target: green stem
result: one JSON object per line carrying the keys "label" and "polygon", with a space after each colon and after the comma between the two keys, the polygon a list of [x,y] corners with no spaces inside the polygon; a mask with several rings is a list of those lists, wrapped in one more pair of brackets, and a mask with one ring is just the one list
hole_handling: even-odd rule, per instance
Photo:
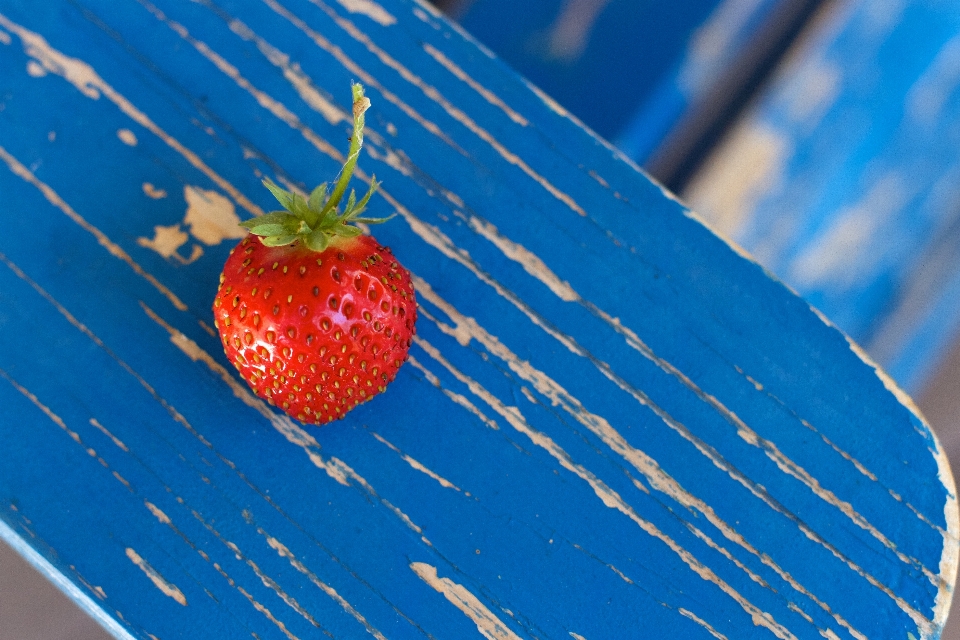
{"label": "green stem", "polygon": [[364,96],[363,87],[358,83],[352,85],[353,99],[353,131],[347,159],[336,184],[335,188],[321,212],[320,219],[329,211],[337,207],[347,188],[358,160],[363,141],[363,131],[365,120],[364,114],[370,105],[369,99]]}

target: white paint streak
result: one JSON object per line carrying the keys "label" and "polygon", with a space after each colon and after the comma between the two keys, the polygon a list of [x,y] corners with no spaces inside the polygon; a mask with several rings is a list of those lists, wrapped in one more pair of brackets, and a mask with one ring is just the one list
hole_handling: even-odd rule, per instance
{"label": "white paint streak", "polygon": [[[738,433],[745,441],[762,450],[784,472],[798,479],[819,497],[832,505],[894,552],[901,561],[919,568],[938,588],[942,588],[942,579],[935,575],[914,558],[900,552],[888,538],[872,525],[847,502],[842,500],[821,485],[819,481],[782,453],[774,443],[761,437],[716,398],[704,392],[688,377],[671,364],[656,355],[636,334],[593,304],[582,299],[566,282],[562,282],[531,252],[497,235],[495,228],[474,218],[469,221],[472,228],[495,244],[507,256],[523,265],[526,271],[543,282],[561,299],[580,303],[625,338],[629,346],[638,351],[664,371],[676,378],[716,410],[737,429]],[[473,271],[479,278],[492,286],[505,298],[576,355],[587,357],[587,353],[569,337],[546,327],[542,321],[526,309],[526,305],[482,273],[472,262],[466,252],[458,248],[437,229],[405,216],[413,229],[428,242]],[[594,362],[605,376],[653,410],[676,431],[676,422],[641,392],[630,387],[614,376],[605,363]],[[455,336],[464,347],[474,336],[466,325],[456,323]],[[903,401],[906,396],[893,385],[892,391]],[[688,432],[684,427],[679,433],[689,440]]]}
{"label": "white paint streak", "polygon": [[586,212],[571,196],[559,189],[527,164],[521,157],[510,151],[490,133],[480,126],[468,115],[448,100],[434,87],[428,84],[381,48],[368,36],[349,21],[337,15],[319,0],[309,0],[323,10],[349,35],[362,44],[383,63],[396,71],[405,80],[422,91],[426,97],[440,106],[453,118],[494,149],[506,162],[517,167],[557,199],[579,215],[586,216]]}
{"label": "white paint streak", "polygon": [[156,517],[160,523],[170,526],[172,526],[172,522],[170,518],[160,509],[155,505],[148,501],[144,501],[144,504],[154,517]]}
{"label": "white paint streak", "polygon": [[442,595],[475,623],[479,632],[488,640],[522,640],[514,633],[475,596],[463,586],[454,582],[448,578],[439,578],[436,567],[420,562],[412,562],[410,567],[425,583]]}
{"label": "white paint streak", "polygon": [[[40,180],[25,166],[0,146],[0,157],[15,175],[37,188],[48,201],[59,209],[73,221],[96,238],[97,242],[113,256],[128,264],[136,273],[145,279],[169,300],[178,309],[183,311],[188,308],[175,294],[162,284],[152,275],[148,273],[125,252],[120,246],[113,242],[101,231],[88,222],[74,210],[48,185]],[[0,23],[4,19],[0,14]]]}
{"label": "white paint streak", "polygon": [[495,226],[472,215],[467,221],[472,230],[492,243],[508,258],[521,265],[527,273],[543,283],[559,298],[567,302],[579,301],[580,297],[568,282],[560,279],[538,256],[521,245],[510,240],[500,234]]}
{"label": "white paint streak", "polygon": [[794,635],[775,621],[770,614],[757,608],[688,551],[650,522],[640,517],[632,507],[625,502],[619,494],[583,466],[574,462],[567,453],[548,436],[530,427],[517,407],[505,405],[477,382],[459,371],[449,363],[435,347],[421,338],[414,337],[415,343],[471,390],[473,394],[482,400],[503,417],[515,429],[529,438],[533,444],[546,451],[565,468],[586,482],[605,506],[619,511],[628,517],[646,533],[660,541],[674,553],[695,573],[704,580],[716,585],[750,615],[754,624],[765,627],[781,639],[795,639]]}
{"label": "white paint streak", "polygon": [[36,60],[48,71],[64,78],[84,95],[92,99],[98,99],[103,95],[126,115],[159,138],[188,161],[193,166],[202,172],[235,200],[239,204],[254,215],[262,215],[263,211],[202,161],[199,156],[187,148],[157,125],[145,114],[101,78],[90,65],[78,59],[69,57],[50,46],[42,36],[12,22],[0,13],[0,25],[17,35],[22,41],[25,53]]}
{"label": "white paint streak", "polygon": [[258,533],[264,537],[268,545],[282,557],[288,560],[295,569],[309,578],[312,583],[323,591],[326,595],[332,599],[348,613],[364,626],[368,633],[379,640],[387,639],[375,628],[345,599],[332,587],[321,580],[311,571],[284,545],[277,539],[269,535],[262,529],[257,528]]}
{"label": "white paint streak", "polygon": [[366,145],[367,153],[374,159],[386,164],[406,177],[413,177],[414,173],[410,159],[396,150],[383,147],[382,152],[372,145]]}
{"label": "white paint streak", "polygon": [[528,120],[508,106],[501,98],[468,75],[464,70],[428,42],[424,42],[423,47],[426,52],[453,75],[474,90],[490,104],[499,108],[512,120],[521,126],[525,126],[529,124]]}
{"label": "white paint streak", "polygon": [[372,0],[337,0],[338,3],[351,13],[364,15],[374,21],[383,26],[390,26],[396,23],[396,18],[389,13],[381,6]]}
{"label": "white paint streak", "polygon": [[0,30],[0,44],[10,45],[12,41],[10,34],[4,31]]}
{"label": "white paint streak", "polygon": [[148,182],[144,182],[142,186],[144,194],[153,199],[161,199],[167,197],[168,193],[164,190],[156,187],[152,184]]}
{"label": "white paint streak", "polygon": [[527,82],[527,87],[552,111],[563,118],[570,119],[580,125],[580,121],[572,117],[570,113],[555,100],[536,86],[531,83]]}
{"label": "white paint streak", "polygon": [[27,62],[26,68],[27,74],[34,78],[38,78],[46,76],[48,72],[45,68],[34,60],[31,60]]}
{"label": "white paint streak", "polygon": [[438,482],[442,487],[452,489],[459,492],[462,490],[451,482],[440,476],[412,457],[404,453],[397,447],[375,432],[371,432],[374,437],[396,453],[412,468],[428,476]]}
{"label": "white paint streak", "polygon": [[461,394],[456,393],[442,386],[437,376],[427,369],[413,356],[408,356],[408,363],[422,372],[428,381],[436,387],[440,388],[445,395],[457,404],[463,407],[480,419],[485,425],[495,430],[499,430],[500,428],[496,421],[490,418],[478,408],[467,398]]}
{"label": "white paint streak", "polygon": [[129,146],[133,147],[137,146],[138,140],[134,132],[129,129],[122,128],[117,131],[117,135],[120,140],[125,144]]}
{"label": "white paint streak", "polygon": [[289,56],[274,47],[239,20],[235,19],[228,24],[231,30],[245,40],[253,42],[270,63],[282,70],[284,77],[293,87],[310,108],[319,113],[332,125],[351,121],[352,116],[338,107],[330,97],[322,93],[296,62],[291,63]]}
{"label": "white paint streak", "polygon": [[326,472],[332,479],[345,486],[355,485],[359,487],[390,510],[409,528],[419,534],[423,531],[401,510],[379,495],[369,483],[342,460],[332,456],[325,460],[320,453],[320,446],[314,437],[297,425],[286,414],[279,414],[271,410],[267,403],[254,395],[245,384],[237,380],[211,356],[183,333],[176,330],[141,301],[141,306],[146,314],[169,333],[171,342],[194,362],[202,362],[222,379],[231,389],[236,397],[270,421],[271,425],[292,444],[301,448],[314,465]]}
{"label": "white paint streak", "polygon": [[120,449],[125,452],[129,452],[129,448],[121,441],[94,418],[89,419],[91,425],[98,429],[105,435]]}
{"label": "white paint streak", "polygon": [[685,608],[679,608],[678,612],[682,615],[692,620],[708,631],[713,637],[719,640],[728,640],[726,636],[719,632],[706,622]]}
{"label": "white paint streak", "polygon": [[187,601],[183,593],[172,583],[167,580],[158,572],[133,549],[128,547],[125,552],[127,557],[138,567],[139,567],[157,588],[163,593],[183,606],[187,606]]}
{"label": "white paint streak", "polygon": [[[703,514],[725,537],[761,560],[794,588],[829,613],[856,637],[863,637],[824,602],[809,591],[765,554],[761,553],[731,526],[718,516],[711,506],[689,493],[644,452],[631,446],[605,419],[586,410],[581,403],[547,375],[521,360],[496,337],[491,335],[474,320],[461,314],[433,291],[428,283],[414,275],[413,280],[419,295],[441,310],[453,321],[454,327],[450,327],[422,311],[421,315],[436,323],[441,330],[466,344],[474,338],[493,355],[504,361],[513,372],[531,384],[554,404],[560,406],[642,474],[654,489],[669,496],[684,506]],[[713,449],[698,439],[642,392],[631,388],[611,373],[609,378],[643,405],[647,406],[669,426],[693,444],[719,468],[725,471],[773,509],[791,518],[806,535],[829,550],[897,602],[901,609],[919,616],[906,602],[840,554],[823,539],[772,499],[763,488],[743,476],[730,465]],[[664,367],[697,390],[704,400],[723,407],[715,399],[699,390],[687,377],[664,361],[657,359]],[[580,349],[571,342],[568,347],[575,353]],[[743,432],[750,431],[741,423]],[[600,362],[601,371],[606,371]]]}
{"label": "white paint streak", "polygon": [[[306,35],[318,46],[331,55],[366,86],[377,90],[383,98],[395,105],[413,120],[417,122],[432,134],[442,140],[463,155],[468,154],[454,143],[441,129],[438,125],[426,119],[387,88],[383,86],[372,76],[345,54],[339,46],[335,45],[322,35],[308,26],[304,21],[274,0],[263,0],[266,5],[279,15],[287,20]],[[320,7],[329,10],[325,5]]]}

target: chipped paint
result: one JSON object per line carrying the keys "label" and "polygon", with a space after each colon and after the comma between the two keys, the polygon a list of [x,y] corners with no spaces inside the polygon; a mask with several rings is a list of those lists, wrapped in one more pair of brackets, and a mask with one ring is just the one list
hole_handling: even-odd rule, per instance
{"label": "chipped paint", "polygon": [[[617,320],[579,297],[570,289],[566,293],[569,298],[580,302],[627,339],[628,344],[643,354],[666,372],[674,376],[720,413],[736,428],[738,433],[746,442],[761,449],[784,472],[800,480],[819,497],[838,509],[859,526],[868,532],[897,555],[901,561],[920,568],[933,584],[941,588],[942,579],[936,576],[917,560],[899,551],[887,537],[874,527],[848,503],[822,487],[816,479],[782,453],[773,443],[760,437],[717,399],[703,392],[695,383],[669,363],[661,359],[632,332]],[[624,382],[614,378],[607,365],[595,362],[604,374],[641,402],[650,407],[669,424],[676,424],[643,393],[628,387]],[[586,357],[586,353],[568,337],[546,328],[541,322],[531,317],[534,322],[563,343],[573,353]],[[465,325],[456,322],[455,336],[464,347],[476,334]],[[463,252],[450,247],[447,254],[463,264],[467,264]],[[544,267],[540,269],[527,269],[528,273],[537,277],[550,272]],[[501,287],[497,286],[499,293],[512,302],[516,297],[505,295]],[[911,607],[901,600],[901,608],[906,607],[916,614]],[[434,241],[438,239],[439,231],[432,234]],[[884,587],[885,592],[892,596],[893,592]],[[550,286],[550,279],[540,279]],[[424,282],[416,286],[430,287]],[[483,280],[478,268],[475,273]],[[482,227],[475,228],[478,232]],[[684,427],[683,432],[689,433]]]}
{"label": "chipped paint", "polygon": [[506,104],[501,98],[468,75],[464,70],[428,42],[423,42],[424,51],[445,68],[455,77],[465,83],[482,97],[490,104],[500,109],[513,121],[522,126],[529,126],[529,121]]}
{"label": "chipped paint", "polygon": [[187,599],[177,586],[167,580],[158,572],[132,548],[128,547],[125,551],[126,555],[137,567],[141,569],[144,573],[161,592],[173,599],[182,606],[187,606]]}
{"label": "chipped paint", "polygon": [[[513,372],[530,383],[553,403],[560,406],[642,474],[652,487],[687,507],[699,511],[728,539],[757,557],[800,593],[812,600],[856,637],[863,637],[822,600],[813,594],[765,554],[761,554],[732,527],[718,516],[711,507],[688,492],[663,470],[656,461],[632,446],[603,418],[587,411],[582,404],[548,376],[520,359],[496,338],[477,324],[475,320],[462,315],[434,292],[427,282],[413,275],[413,280],[419,295],[441,310],[453,321],[455,328],[438,321],[427,313],[421,314],[436,323],[442,331],[468,341],[475,339],[492,354],[504,361]],[[823,546],[896,602],[899,607],[916,620],[925,621],[922,615],[889,589],[841,554],[795,516],[781,506],[760,486],[743,476],[716,451],[698,439],[641,391],[631,388],[611,373],[607,376],[642,404],[648,407],[670,427],[697,447],[700,452],[775,511],[789,517],[809,537]],[[864,518],[820,487],[819,483],[797,465],[781,454],[772,443],[761,438],[718,401],[701,390],[683,374],[661,359],[661,365],[695,391],[699,396],[735,423],[741,436],[746,435],[784,470],[807,482],[819,497],[830,500],[848,515],[858,518],[860,524],[885,540],[884,536],[870,526]],[[914,566],[921,566],[918,561],[901,554],[902,560]]]}
{"label": "chipped paint", "polygon": [[27,61],[26,70],[27,74],[35,78],[40,78],[45,76],[49,73],[45,68],[34,60]]}
{"label": "chipped paint", "polygon": [[274,614],[265,606],[259,602],[248,592],[242,587],[235,584],[231,584],[250,602],[253,607],[279,628],[282,633],[290,640],[299,640],[299,638],[290,631],[283,622],[276,618]]}
{"label": "chipped paint", "polygon": [[162,199],[168,196],[166,191],[162,189],[156,187],[152,184],[148,182],[144,182],[142,186],[144,194],[153,199]]}
{"label": "chipped paint", "polygon": [[102,79],[90,65],[78,59],[67,56],[49,45],[42,36],[10,21],[5,15],[0,14],[0,25],[17,35],[22,41],[25,53],[34,59],[48,71],[62,77],[75,87],[84,95],[92,99],[99,99],[101,95],[105,97],[135,122],[151,132],[187,160],[190,164],[203,173],[228,194],[239,204],[254,215],[262,215],[263,211],[202,161],[199,156],[168,134],[128,100]]}
{"label": "chipped paint", "polygon": [[236,379],[208,353],[185,335],[172,327],[145,304],[141,303],[144,313],[169,333],[171,342],[192,361],[203,363],[221,378],[228,386],[237,398],[269,420],[273,427],[291,443],[302,448],[314,464],[323,470],[332,478],[341,484],[349,486],[348,478],[341,469],[334,464],[327,461],[319,454],[320,446],[314,437],[295,424],[286,415],[279,415],[270,410],[267,404],[252,394],[247,386]]}
{"label": "chipped paint", "polygon": [[558,102],[540,89],[528,81],[526,81],[526,86],[533,92],[535,96],[539,98],[543,104],[556,114],[562,117],[579,123],[579,121],[571,114]]}
{"label": "chipped paint", "polygon": [[[147,0],[139,0],[142,5],[156,18],[165,24],[228,77],[257,100],[258,104],[279,119],[298,131],[317,148],[332,158],[342,163],[345,159],[337,149],[318,136],[301,122],[299,118],[284,105],[252,85],[249,80],[242,76],[237,68],[211,49],[208,45],[194,38],[183,25],[168,19],[166,15]],[[263,211],[258,208],[254,215],[262,215]]]}
{"label": "chipped paint", "polygon": [[[59,589],[80,607],[115,638],[119,640],[134,640],[134,636],[119,622],[85,592],[76,585],[74,581],[39,553],[31,546],[0,517],[0,538],[41,574],[51,581]],[[103,588],[93,586],[71,566],[74,576],[100,599],[106,598]],[[18,511],[14,505],[10,505],[11,509]]]}
{"label": "chipped paint", "polygon": [[500,428],[496,421],[490,418],[478,408],[467,398],[461,394],[456,393],[451,390],[441,386],[440,382],[438,377],[430,371],[414,357],[408,355],[408,362],[414,367],[421,371],[430,383],[441,389],[444,394],[453,401],[467,410],[481,420],[485,425],[494,430],[499,430]]}
{"label": "chipped paint", "polygon": [[227,539],[209,522],[205,519],[195,510],[190,511],[196,519],[234,554],[237,560],[245,563],[261,581],[264,586],[271,590],[289,607],[317,628],[322,628],[319,622],[308,612],[272,578],[263,572],[257,564],[245,554],[241,550],[235,543]]}
{"label": "chipped paint", "polygon": [[389,13],[381,6],[372,0],[337,0],[338,3],[351,13],[364,15],[382,26],[390,26],[396,23],[396,18]]}
{"label": "chipped paint", "polygon": [[678,612],[685,617],[695,622],[705,629],[715,638],[719,640],[728,640],[726,636],[714,629],[711,625],[688,610],[684,608],[679,608]]}
{"label": "chipped paint", "polygon": [[[187,306],[170,290],[159,282],[155,277],[147,272],[126,253],[120,246],[113,242],[101,231],[88,222],[74,210],[48,185],[40,180],[26,167],[0,146],[0,157],[14,174],[38,189],[48,201],[59,209],[73,221],[86,231],[93,235],[101,246],[105,248],[110,254],[126,263],[139,275],[145,279],[161,293],[179,310],[186,310]],[[4,20],[2,14],[0,14],[0,21]]]}
{"label": "chipped paint", "polygon": [[310,581],[364,626],[367,632],[379,640],[387,639],[361,614],[331,586],[321,580],[282,543],[277,539],[267,534],[263,529],[258,527],[257,532],[264,537],[268,545],[282,557],[288,560],[295,569],[308,577]]}
{"label": "chipped paint", "polygon": [[367,145],[366,149],[371,158],[380,161],[394,169],[406,177],[413,177],[414,173],[410,159],[396,150],[384,147],[381,153],[374,145]]}
{"label": "chipped paint", "polygon": [[475,232],[495,245],[505,256],[521,265],[526,272],[546,285],[557,297],[567,302],[578,301],[580,297],[568,282],[562,280],[552,272],[538,256],[521,245],[510,240],[498,232],[497,228],[492,224],[482,220],[475,216],[471,216],[468,220],[469,227]]}
{"label": "chipped paint", "polygon": [[134,147],[138,145],[138,140],[134,132],[129,129],[123,128],[117,131],[117,136],[122,142],[128,146]]}
{"label": "chipped paint", "polygon": [[[302,20],[274,0],[264,0],[264,3],[279,15],[287,20],[306,35],[318,46],[331,55],[366,86],[379,92],[383,98],[395,105],[405,114],[448,145],[462,155],[469,157],[468,153],[456,144],[439,126],[425,118],[379,82],[345,54],[339,46],[335,45],[318,32],[312,29]],[[361,177],[358,171],[357,177]]]}
{"label": "chipped paint", "polygon": [[289,56],[267,42],[241,21],[234,19],[229,22],[229,28],[243,39],[254,43],[265,57],[275,66],[283,71],[284,78],[289,82],[308,106],[313,110],[321,114],[330,124],[335,125],[351,121],[352,116],[336,105],[331,97],[324,95],[297,63],[291,63]]}
{"label": "chipped paint", "polygon": [[239,226],[240,220],[231,201],[214,190],[207,190],[194,186],[189,185],[184,187],[184,197],[188,206],[183,223],[188,226],[192,235],[202,242],[208,245],[215,245],[225,240],[232,239],[240,239],[246,236],[246,230]]}
{"label": "chipped paint", "polygon": [[451,482],[440,476],[412,457],[404,453],[397,447],[375,432],[371,432],[374,437],[396,453],[412,468],[428,476],[438,482],[442,487],[452,489],[458,492],[462,490]]}
{"label": "chipped paint", "polygon": [[[887,390],[923,424],[933,442],[930,451],[938,467],[938,478],[948,495],[944,505],[944,514],[947,530],[941,532],[944,538],[944,543],[935,583],[938,589],[935,601],[932,623],[925,625],[918,625],[922,640],[934,639],[946,622],[953,596],[953,588],[957,575],[960,562],[960,545],[956,544],[960,536],[960,508],[957,501],[956,485],[947,455],[941,443],[914,402],[897,384],[854,340],[844,335],[852,352],[865,364],[871,368]],[[812,309],[826,325],[836,328],[828,318],[811,305]]]}
{"label": "chipped paint", "polygon": [[[154,233],[153,238],[141,237],[137,237],[137,245],[154,251],[164,258],[179,257],[178,250],[189,241],[189,235],[181,229],[180,223],[169,226],[158,225],[153,227]],[[185,262],[192,262],[192,260],[180,258]]]}
{"label": "chipped paint", "polygon": [[144,501],[144,504],[153,516],[156,517],[159,522],[166,525],[172,525],[171,519],[160,509],[155,505],[148,501]]}
{"label": "chipped paint", "polygon": [[[45,297],[48,297],[52,303],[58,306],[58,308],[67,318],[69,320],[90,337],[96,344],[102,348],[106,349],[105,345],[94,335],[87,330],[84,326],[79,324],[75,319],[70,316],[68,312],[60,307],[56,301],[51,298],[41,289],[30,281],[26,280],[31,284],[37,289],[39,293]],[[193,546],[180,531],[175,527],[173,525],[169,517],[157,507],[153,504],[148,501],[144,501],[144,503],[147,508],[160,522],[165,524],[169,526],[182,537],[186,541]],[[68,429],[61,419],[60,421],[57,416],[47,409],[48,415],[56,422],[70,435],[72,439],[82,446],[82,442],[78,434]],[[133,493],[133,489],[128,481],[119,474],[118,472],[114,471],[112,475]],[[129,372],[137,378],[148,390],[152,392],[148,385],[131,370],[126,364],[119,360],[118,359],[118,363],[122,366]],[[113,436],[94,420],[91,420],[91,423],[95,426],[101,429],[108,435]],[[220,572],[227,578],[231,586],[236,586],[234,582],[218,567],[217,567]],[[201,550],[197,549],[198,553],[205,559],[209,561],[209,557]],[[262,610],[272,621],[276,621],[268,611]],[[261,608],[251,597],[251,601],[258,610],[261,610]],[[235,468],[235,466],[227,460],[223,459],[225,463],[232,468]],[[0,376],[4,377],[9,378],[1,368],[0,371]],[[106,463],[100,458],[98,458],[101,464],[106,467]],[[177,499],[182,505],[183,501],[182,498],[177,497]],[[185,426],[190,427],[179,417],[179,421],[184,423]],[[209,446],[209,444],[201,438],[201,442],[203,442]],[[16,269],[16,267],[10,263],[11,268]],[[38,406],[42,407],[38,400],[36,402]],[[194,515],[199,517],[199,514],[193,511]],[[165,404],[165,405],[170,411],[172,408]],[[91,456],[96,454],[90,450]],[[121,448],[125,448],[125,446],[121,446],[123,443],[120,443]],[[283,625],[281,624],[281,629],[284,629]],[[1,254],[0,258],[4,258]],[[194,435],[198,435],[194,431]],[[24,279],[27,278],[23,275]],[[236,588],[240,589],[239,587]]]}
{"label": "chipped paint", "polygon": [[[491,134],[475,122],[469,115],[449,101],[434,87],[428,84],[391,56],[351,22],[337,15],[319,0],[309,0],[323,10],[350,36],[362,44],[382,62],[399,73],[404,80],[420,89],[426,97],[440,106],[453,118],[490,146],[508,163],[517,167],[554,197],[581,216],[587,216],[586,211],[570,196],[558,188],[528,165],[521,157],[511,151]],[[265,0],[275,5],[275,0]]]}
{"label": "chipped paint", "polygon": [[504,418],[514,429],[528,437],[532,443],[546,451],[565,468],[586,482],[606,507],[620,511],[636,524],[646,533],[661,542],[675,554],[700,578],[716,585],[750,615],[755,625],[764,626],[782,640],[796,640],[795,636],[777,622],[770,614],[759,609],[689,552],[652,523],[644,519],[613,490],[586,468],[574,462],[566,451],[548,436],[530,427],[518,407],[505,405],[477,382],[456,369],[435,347],[421,338],[414,336],[414,342],[462,383],[466,385],[474,395],[481,399]]}
{"label": "chipped paint", "polygon": [[377,500],[396,515],[407,527],[419,534],[423,531],[400,509],[378,494],[372,486],[346,463],[335,457],[325,459],[320,453],[320,446],[314,437],[292,421],[287,415],[275,413],[266,403],[254,395],[245,384],[236,379],[208,353],[198,346],[194,341],[175,329],[141,301],[141,306],[146,314],[169,333],[171,342],[194,362],[198,361],[204,364],[220,377],[243,403],[257,411],[270,422],[273,427],[291,443],[301,448],[314,465],[326,472],[328,476],[344,486],[355,485]]}
{"label": "chipped paint", "polygon": [[409,566],[425,583],[442,595],[475,623],[479,632],[488,640],[520,640],[519,636],[514,633],[475,596],[462,585],[454,582],[448,578],[438,578],[437,567],[421,562],[412,562]]}

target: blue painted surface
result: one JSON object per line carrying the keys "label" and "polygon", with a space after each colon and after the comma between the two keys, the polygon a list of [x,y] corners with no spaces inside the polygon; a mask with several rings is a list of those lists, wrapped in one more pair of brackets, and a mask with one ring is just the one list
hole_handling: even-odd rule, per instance
{"label": "blue painted surface", "polygon": [[692,112],[722,101],[717,92],[725,96],[741,88],[732,86],[734,65],[749,66],[757,61],[743,58],[760,31],[770,26],[788,2],[781,0],[698,0],[673,3],[623,0],[550,0],[520,3],[491,0],[472,0],[456,14],[460,24],[489,49],[557,101],[598,134],[612,141],[628,156],[643,166],[654,160],[689,118],[704,117]]}
{"label": "blue painted surface", "polygon": [[[135,637],[284,637],[702,638],[937,637],[948,607],[956,565],[957,506],[946,460],[929,429],[845,340],[802,301],[719,239],[609,147],[560,114],[425,7],[398,0],[380,3],[266,2],[6,2],[0,3],[0,208],[5,230],[0,246],[0,519]],[[416,276],[421,312],[412,358],[387,391],[329,428],[301,428],[253,400],[222,357],[209,308],[237,219],[272,206],[261,176],[305,187],[334,174],[340,165],[324,145],[343,150],[350,80],[363,81],[373,104],[361,167],[385,182],[371,215],[401,214],[376,234]]]}
{"label": "blue painted surface", "polygon": [[[678,63],[687,54],[691,38],[723,1],[719,0],[697,0],[678,3],[620,0],[552,0],[541,2],[515,3],[492,0],[474,0],[457,19],[461,25],[520,73],[557,100],[601,136],[612,139],[624,130],[636,110],[649,103],[659,104],[657,97],[668,85],[682,91],[677,77]],[[650,109],[662,135],[679,118],[688,100],[680,99],[682,103]]]}
{"label": "blue painted surface", "polygon": [[[932,1],[892,2],[837,2],[782,68],[760,101],[746,114],[736,134],[689,195],[695,206],[863,345],[907,390],[918,393],[956,334],[960,321],[956,276],[960,262],[957,179],[960,108],[957,91],[960,3]],[[745,197],[722,204],[722,192],[738,191],[737,183],[749,185]],[[742,167],[733,181],[719,167]]]}

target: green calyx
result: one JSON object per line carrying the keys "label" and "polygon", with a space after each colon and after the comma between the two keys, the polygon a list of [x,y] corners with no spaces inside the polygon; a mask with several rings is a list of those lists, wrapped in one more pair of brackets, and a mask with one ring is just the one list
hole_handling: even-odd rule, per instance
{"label": "green calyx", "polygon": [[322,183],[305,199],[301,194],[283,189],[268,178],[262,182],[284,208],[241,223],[250,232],[261,237],[265,246],[284,246],[299,241],[314,251],[324,251],[334,238],[353,238],[363,233],[356,223],[376,224],[384,222],[390,218],[374,218],[360,217],[379,183],[372,177],[368,192],[357,202],[355,190],[351,190],[344,209],[340,211],[340,204],[357,163],[363,142],[364,114],[371,102],[364,95],[361,84],[353,84],[353,130],[347,159],[333,188],[333,192],[328,193],[328,183]]}

